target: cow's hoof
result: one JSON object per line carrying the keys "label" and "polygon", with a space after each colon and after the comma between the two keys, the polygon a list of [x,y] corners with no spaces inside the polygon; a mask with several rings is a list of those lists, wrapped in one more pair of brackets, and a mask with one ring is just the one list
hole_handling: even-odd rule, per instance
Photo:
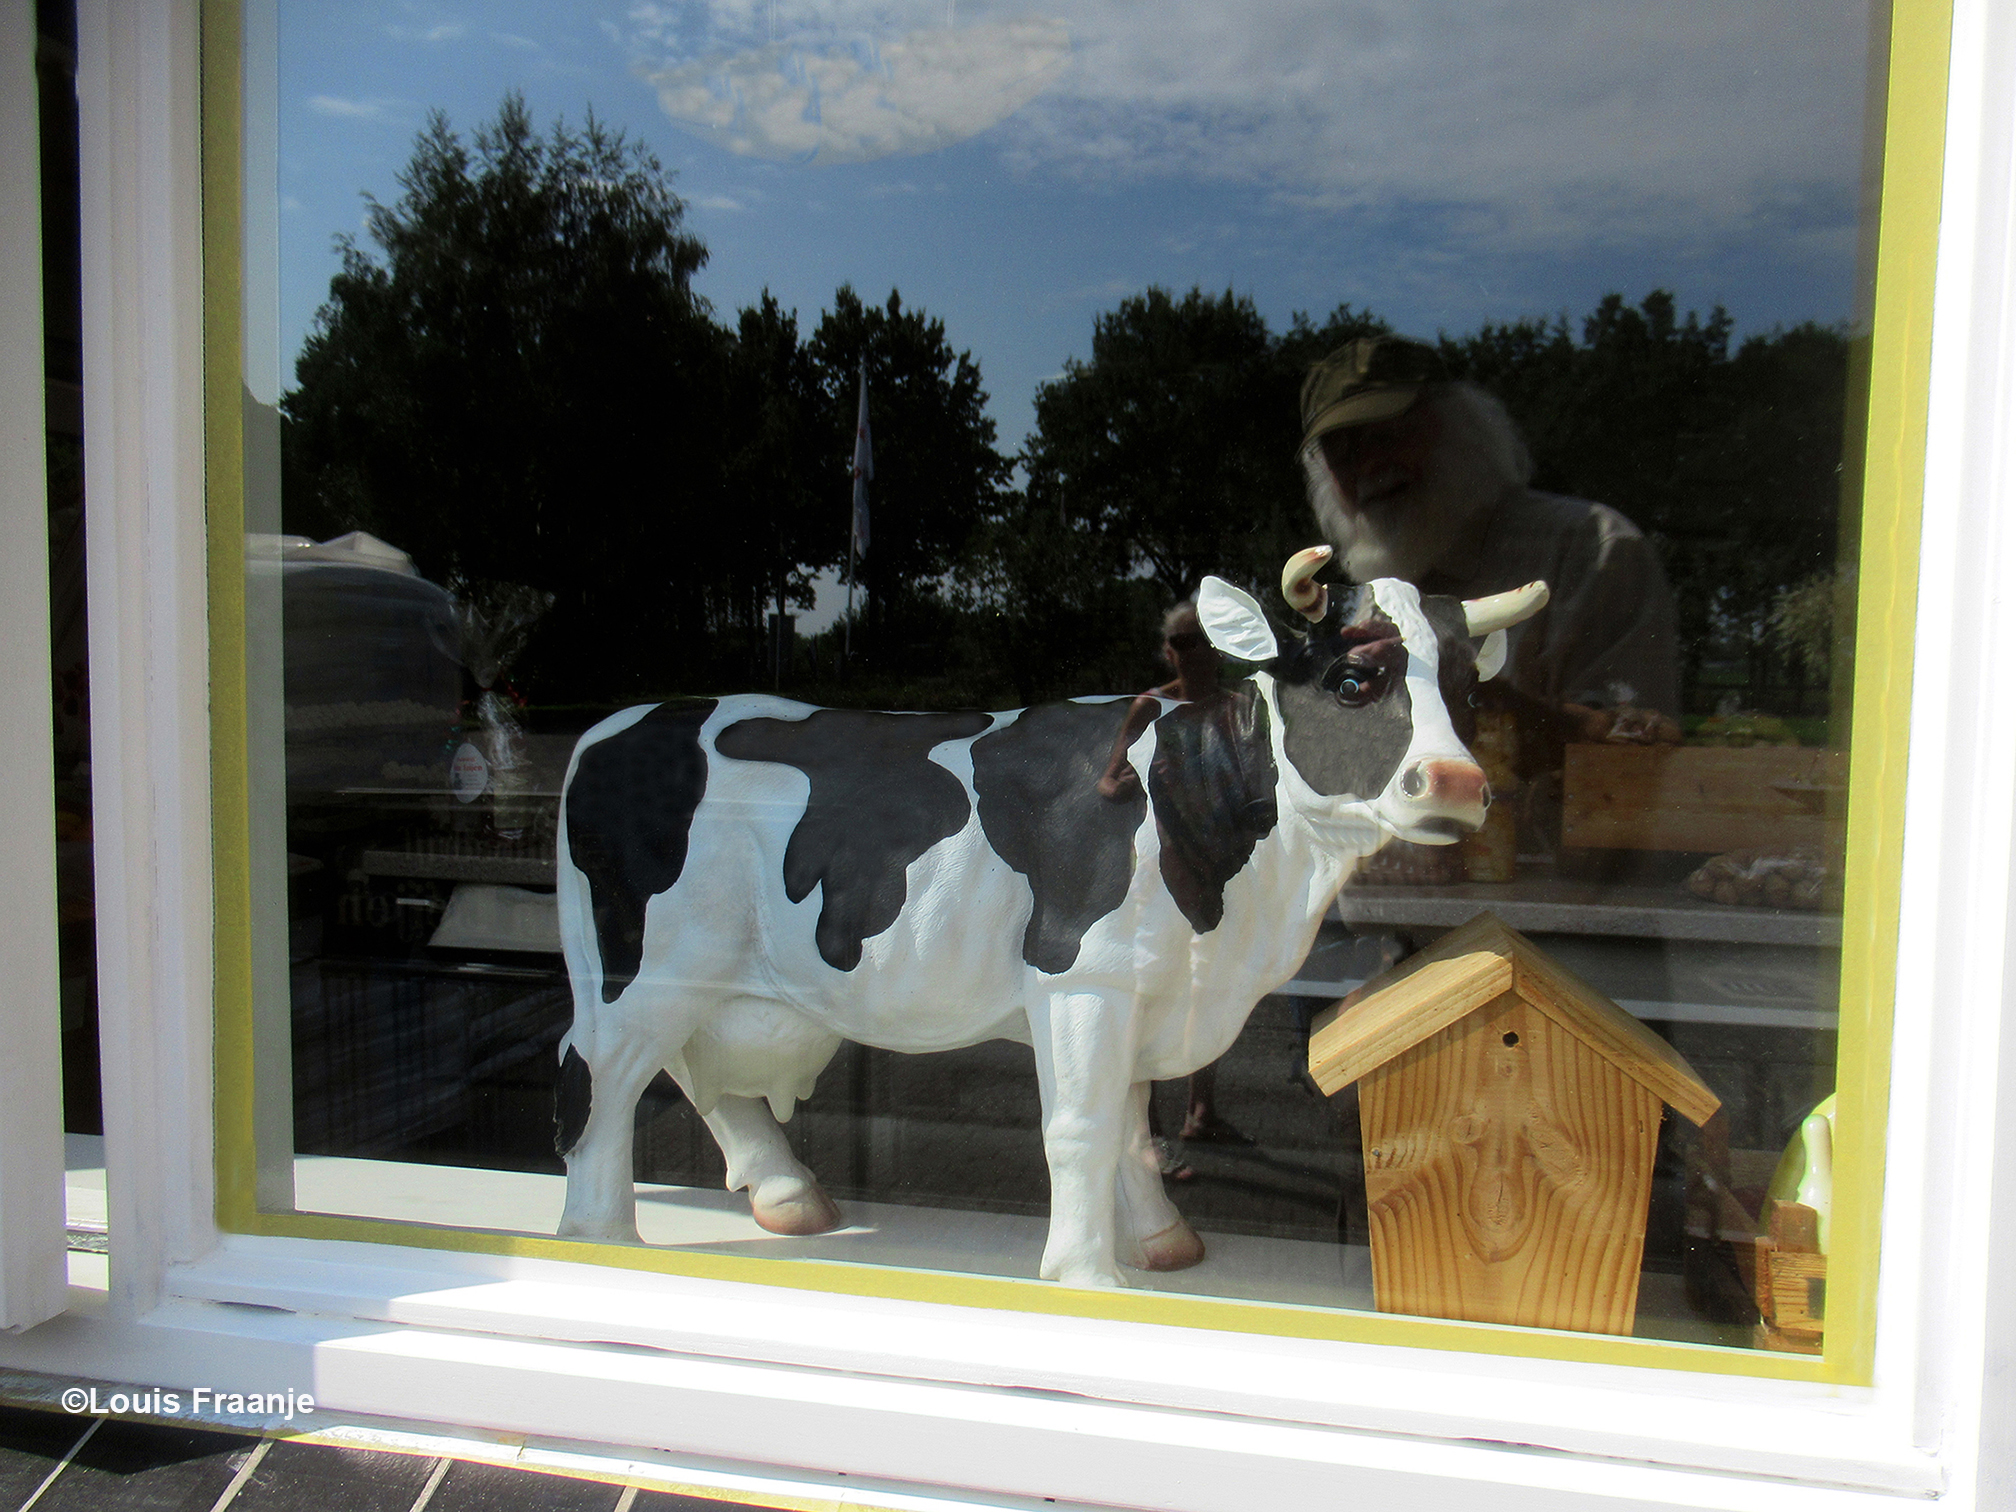
{"label": "cow's hoof", "polygon": [[611,1243],[642,1244],[641,1238],[634,1223],[601,1224],[563,1218],[556,1229],[556,1237]]}
{"label": "cow's hoof", "polygon": [[809,1236],[831,1231],[842,1226],[843,1219],[839,1209],[816,1183],[793,1177],[776,1177],[759,1184],[751,1193],[751,1212],[759,1226],[771,1233],[789,1236]]}
{"label": "cow's hoof", "polygon": [[1126,1289],[1130,1284],[1109,1256],[1103,1263],[1084,1256],[1073,1256],[1069,1252],[1054,1254],[1047,1250],[1039,1265],[1038,1278],[1069,1287],[1085,1289]]}
{"label": "cow's hoof", "polygon": [[1082,1289],[1127,1289],[1128,1283],[1117,1270],[1109,1272],[1090,1270],[1070,1272],[1045,1266],[1038,1272],[1041,1279],[1055,1282],[1063,1286]]}
{"label": "cow's hoof", "polygon": [[1175,1271],[1195,1266],[1205,1258],[1205,1248],[1200,1238],[1185,1220],[1180,1220],[1162,1231],[1140,1241],[1138,1257],[1129,1260],[1136,1268],[1148,1271]]}

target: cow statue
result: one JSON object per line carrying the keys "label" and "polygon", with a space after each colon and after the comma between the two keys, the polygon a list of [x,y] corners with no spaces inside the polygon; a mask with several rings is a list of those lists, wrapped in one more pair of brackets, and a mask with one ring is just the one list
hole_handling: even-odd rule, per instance
{"label": "cow statue", "polygon": [[839,1226],[840,1214],[780,1130],[844,1039],[903,1052],[941,1051],[1002,1037],[1033,1046],[1053,1204],[1040,1276],[1076,1287],[1124,1286],[1118,1266],[1165,1271],[1197,1263],[1204,1247],[1165,1194],[1146,1124],[1151,1081],[1184,1076],[1225,1053],[1260,998],[1291,977],[1351,869],[1390,837],[1446,845],[1478,827],[1490,798],[1484,775],[1457,734],[1475,679],[1497,672],[1509,627],[1545,604],[1544,583],[1470,603],[1427,596],[1400,580],[1376,580],[1330,604],[1314,577],[1330,550],[1318,546],[1289,559],[1282,591],[1312,625],[1282,646],[1257,602],[1231,584],[1207,577],[1195,602],[1209,642],[1253,669],[1210,702],[1167,704],[1126,753],[1145,780],[1104,797],[1098,789],[1132,699],[1082,698],[1009,712],[894,713],[816,708],[759,694],[666,703],[618,712],[581,737],[566,780],[558,840],[558,911],[575,1004],[557,1085],[557,1144],[568,1172],[561,1236],[636,1241],[632,1135],[635,1104],[661,1067],[683,1088],[724,1152],[729,1190],[747,1188],[756,1222],[775,1234],[813,1234]]}

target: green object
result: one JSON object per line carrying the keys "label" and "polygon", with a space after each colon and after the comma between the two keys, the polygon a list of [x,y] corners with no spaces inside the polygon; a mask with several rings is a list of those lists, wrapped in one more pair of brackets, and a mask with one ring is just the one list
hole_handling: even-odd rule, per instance
{"label": "green object", "polygon": [[1301,395],[1304,446],[1331,430],[1393,418],[1409,409],[1424,385],[1448,381],[1448,372],[1438,350],[1424,343],[1399,336],[1371,336],[1352,339],[1312,366],[1305,379]]}
{"label": "green object", "polygon": [[1829,1095],[1803,1120],[1800,1128],[1789,1143],[1766,1190],[1771,1199],[1805,1205],[1816,1211],[1819,1250],[1827,1253],[1833,1181],[1832,1155],[1835,1096]]}

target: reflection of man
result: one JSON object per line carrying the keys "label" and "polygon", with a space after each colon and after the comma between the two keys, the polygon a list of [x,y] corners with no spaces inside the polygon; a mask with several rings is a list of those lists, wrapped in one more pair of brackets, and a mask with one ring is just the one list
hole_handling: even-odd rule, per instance
{"label": "reflection of man", "polygon": [[1502,404],[1473,384],[1451,381],[1436,349],[1402,337],[1366,337],[1349,342],[1312,367],[1302,390],[1303,460],[1316,518],[1352,578],[1398,577],[1433,593],[1473,599],[1540,579],[1550,584],[1551,600],[1541,613],[1512,630],[1504,680],[1518,697],[1523,723],[1550,748],[1568,739],[1678,739],[1677,637],[1671,596],[1651,546],[1629,520],[1609,506],[1532,491],[1530,458]]}
{"label": "reflection of man", "polygon": [[[1529,454],[1500,402],[1473,384],[1452,381],[1436,349],[1401,337],[1368,337],[1348,342],[1312,367],[1302,389],[1303,461],[1315,517],[1353,580],[1395,576],[1436,594],[1472,599],[1544,579],[1552,593],[1544,610],[1509,631],[1506,668],[1480,695],[1512,706],[1520,731],[1520,775],[1529,782],[1524,826],[1532,843],[1549,848],[1558,840],[1557,781],[1563,743],[1572,740],[1678,740],[1677,632],[1670,591],[1649,542],[1626,517],[1605,505],[1533,491]],[[1339,1239],[1362,1243],[1367,1223],[1354,1088],[1339,1107],[1347,1150]],[[1380,854],[1390,880],[1436,879],[1437,857],[1395,844]]]}

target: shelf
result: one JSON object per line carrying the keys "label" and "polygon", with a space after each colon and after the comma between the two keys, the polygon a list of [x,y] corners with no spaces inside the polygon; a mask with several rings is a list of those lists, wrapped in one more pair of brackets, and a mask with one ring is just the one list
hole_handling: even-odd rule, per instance
{"label": "shelf", "polygon": [[[1637,1019],[1657,1023],[1703,1023],[1830,1032],[1838,1028],[1838,1014],[1834,1009],[1763,1004],[1694,1002],[1622,998],[1615,1003]],[[1277,995],[1314,998],[1328,1005],[1365,984],[1359,979],[1316,980],[1297,977],[1276,990]]]}
{"label": "shelf", "polygon": [[1626,936],[1649,939],[1839,948],[1843,934],[1839,914],[1733,907],[1695,901],[1675,884],[1669,887],[1583,883],[1551,877],[1535,877],[1504,884],[1467,883],[1442,886],[1348,886],[1339,895],[1329,917],[1347,924],[1457,928],[1486,908],[1522,933]]}
{"label": "shelf", "polygon": [[509,856],[381,850],[366,850],[361,857],[360,870],[370,875],[468,882],[481,882],[552,887],[556,881],[556,859],[551,856]]}
{"label": "shelf", "polygon": [[[757,1228],[741,1193],[639,1182],[637,1217],[645,1244],[703,1254],[831,1261],[1034,1279],[1047,1237],[1047,1222],[1039,1217],[851,1200],[842,1203],[849,1226],[818,1237],[779,1237]],[[565,1195],[563,1176],[337,1157],[296,1156],[294,1171],[298,1211],[494,1232],[546,1235],[555,1231]],[[1144,1291],[1289,1305],[1373,1311],[1369,1250],[1361,1246],[1224,1233],[1204,1227],[1207,1259],[1190,1270],[1160,1273],[1126,1272],[1131,1287]],[[1642,1276],[1636,1335],[1732,1346],[1747,1342],[1747,1333],[1693,1318],[1679,1277],[1649,1271]]]}

